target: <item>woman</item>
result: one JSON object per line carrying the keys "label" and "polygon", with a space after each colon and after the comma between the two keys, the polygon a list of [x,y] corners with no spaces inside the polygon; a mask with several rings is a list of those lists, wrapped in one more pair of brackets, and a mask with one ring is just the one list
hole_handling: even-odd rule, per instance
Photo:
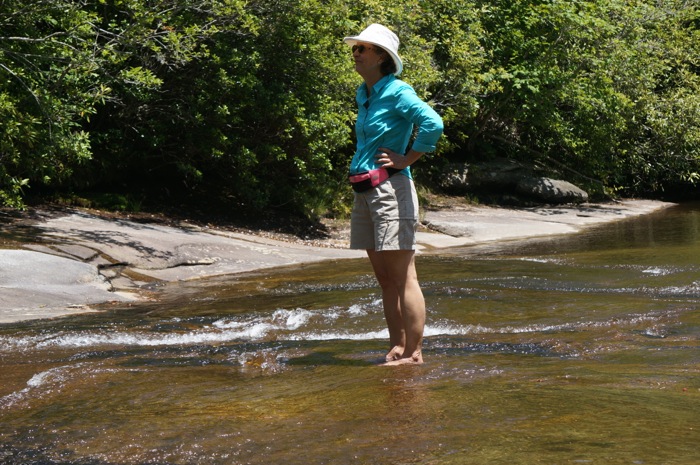
{"label": "woman", "polygon": [[[343,38],[344,42],[352,46],[355,70],[365,80],[357,89],[358,116],[356,124],[357,149],[350,166],[350,178],[355,194],[351,223],[351,248],[366,250],[382,292],[383,305],[390,336],[390,349],[385,358],[388,365],[423,363],[422,342],[426,316],[424,300],[415,269],[415,236],[418,224],[418,200],[409,167],[425,153],[433,151],[443,129],[442,120],[435,111],[418,97],[412,87],[397,78],[404,66],[398,54],[399,38],[391,31],[380,24],[372,24],[357,36]],[[419,128],[410,150],[409,144],[414,126]]]}

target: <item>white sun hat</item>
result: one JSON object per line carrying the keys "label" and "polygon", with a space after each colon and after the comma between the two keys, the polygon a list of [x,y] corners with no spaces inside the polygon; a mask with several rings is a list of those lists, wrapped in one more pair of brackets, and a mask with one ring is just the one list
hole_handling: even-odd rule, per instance
{"label": "white sun hat", "polygon": [[399,39],[396,34],[384,26],[376,23],[370,25],[358,35],[344,38],[344,42],[352,46],[359,42],[366,42],[380,47],[389,53],[396,66],[396,71],[394,74],[397,76],[401,74],[403,67],[402,61],[398,54],[399,43]]}

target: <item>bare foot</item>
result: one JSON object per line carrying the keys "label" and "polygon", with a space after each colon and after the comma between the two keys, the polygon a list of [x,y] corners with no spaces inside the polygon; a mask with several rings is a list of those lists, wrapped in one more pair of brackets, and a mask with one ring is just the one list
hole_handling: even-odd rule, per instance
{"label": "bare foot", "polygon": [[395,361],[401,359],[404,349],[403,347],[397,345],[392,348],[387,354],[384,361],[388,362]]}
{"label": "bare foot", "polygon": [[423,363],[422,353],[419,351],[413,354],[413,356],[391,360],[392,361],[386,360],[388,361],[380,366],[388,366],[411,365],[418,365]]}

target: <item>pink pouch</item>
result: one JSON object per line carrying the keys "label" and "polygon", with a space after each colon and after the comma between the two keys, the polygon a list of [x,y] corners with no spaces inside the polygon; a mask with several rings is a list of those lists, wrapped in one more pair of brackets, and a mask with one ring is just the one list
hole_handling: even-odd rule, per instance
{"label": "pink pouch", "polygon": [[[353,189],[357,192],[363,192],[375,187],[390,177],[392,175],[386,170],[388,169],[380,168],[379,169],[371,170],[367,172],[349,176],[349,180]],[[395,172],[399,170],[392,170]]]}

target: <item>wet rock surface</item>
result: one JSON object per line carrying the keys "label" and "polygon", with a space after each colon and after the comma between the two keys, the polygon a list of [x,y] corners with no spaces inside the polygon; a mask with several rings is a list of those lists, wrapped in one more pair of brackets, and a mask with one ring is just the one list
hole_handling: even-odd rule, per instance
{"label": "wet rock surface", "polygon": [[[99,303],[132,301],[149,297],[154,283],[181,281],[248,272],[326,260],[339,260],[365,257],[365,252],[347,249],[349,224],[335,225],[326,238],[310,240],[262,231],[242,231],[181,222],[175,223],[107,217],[88,211],[75,210],[49,211],[36,210],[22,216],[0,216],[0,323],[57,316],[90,311]],[[633,200],[600,205],[545,206],[536,208],[518,209],[458,204],[433,208],[423,212],[422,223],[417,239],[419,253],[429,253],[450,247],[570,233],[590,225],[648,213],[673,204],[655,201]]]}
{"label": "wet rock surface", "polygon": [[78,260],[29,250],[0,250],[0,323],[12,321],[48,317],[88,311],[91,304],[98,304],[107,301],[127,301],[134,300],[135,296],[125,293],[115,292],[110,282],[100,275],[96,267]]}

